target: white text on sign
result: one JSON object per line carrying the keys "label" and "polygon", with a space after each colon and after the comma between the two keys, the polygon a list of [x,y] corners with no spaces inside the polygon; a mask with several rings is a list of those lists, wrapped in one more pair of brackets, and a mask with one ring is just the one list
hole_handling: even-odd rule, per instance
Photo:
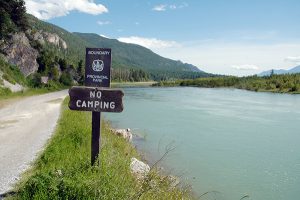
{"label": "white text on sign", "polygon": [[97,110],[100,109],[115,109],[115,102],[110,102],[102,101],[101,99],[102,95],[101,91],[90,91],[90,98],[92,98],[92,100],[77,100],[76,102],[76,106],[79,108],[92,108]]}
{"label": "white text on sign", "polygon": [[93,50],[87,52],[89,53],[87,54],[92,55],[110,55],[110,52],[108,51],[91,51]]}

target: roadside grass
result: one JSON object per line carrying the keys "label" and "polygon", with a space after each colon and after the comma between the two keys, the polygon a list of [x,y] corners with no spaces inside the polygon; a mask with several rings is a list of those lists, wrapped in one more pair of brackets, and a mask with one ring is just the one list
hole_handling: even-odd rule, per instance
{"label": "roadside grass", "polygon": [[58,91],[58,90],[51,88],[30,88],[24,91],[16,92],[11,92],[9,89],[0,87],[0,109],[11,102],[16,101],[21,98],[37,95],[43,94],[51,92]]}
{"label": "roadside grass", "polygon": [[62,107],[62,113],[54,135],[49,142],[47,146],[33,165],[31,169],[24,173],[20,182],[16,185],[14,190],[15,194],[7,198],[10,199],[102,199],[100,200],[113,199],[120,200],[127,199],[192,199],[189,188],[180,188],[172,186],[172,181],[165,176],[161,175],[156,169],[151,169],[150,173],[141,181],[137,181],[135,177],[131,174],[129,166],[132,157],[139,158],[139,154],[133,146],[124,139],[114,135],[110,132],[110,128],[109,124],[103,121],[102,125],[101,144],[100,163],[92,167],[90,165],[91,122],[91,112],[70,111],[67,106],[68,98],[66,98]]}
{"label": "roadside grass", "polygon": [[23,97],[36,95],[41,94],[49,93],[50,92],[57,91],[57,90],[52,88],[48,88],[44,87],[46,88],[29,88],[25,90],[17,92],[12,92],[8,89],[6,88],[2,88],[2,89],[8,92],[0,93],[0,101],[2,100],[15,98],[19,98]]}

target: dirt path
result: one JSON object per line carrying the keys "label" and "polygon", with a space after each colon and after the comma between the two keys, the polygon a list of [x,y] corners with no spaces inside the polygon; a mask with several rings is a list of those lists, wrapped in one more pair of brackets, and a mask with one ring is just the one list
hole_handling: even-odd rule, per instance
{"label": "dirt path", "polygon": [[18,179],[21,173],[28,168],[30,164],[35,158],[37,154],[43,147],[53,132],[59,116],[61,104],[67,94],[67,90],[30,97],[8,104],[4,107],[0,108],[0,194],[7,192]]}

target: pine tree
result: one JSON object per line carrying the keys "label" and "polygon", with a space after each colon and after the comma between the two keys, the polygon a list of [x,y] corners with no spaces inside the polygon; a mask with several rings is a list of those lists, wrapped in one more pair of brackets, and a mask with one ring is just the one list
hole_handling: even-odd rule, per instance
{"label": "pine tree", "polygon": [[17,31],[23,31],[27,30],[28,26],[27,18],[26,15],[26,11],[25,2],[22,0],[0,0],[0,39],[7,37],[8,35],[13,33]]}

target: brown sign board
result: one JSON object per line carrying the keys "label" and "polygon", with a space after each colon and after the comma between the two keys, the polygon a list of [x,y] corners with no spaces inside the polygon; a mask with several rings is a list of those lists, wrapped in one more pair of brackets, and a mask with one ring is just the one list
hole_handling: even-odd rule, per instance
{"label": "brown sign board", "polygon": [[85,74],[85,84],[86,86],[99,87],[110,87],[111,71],[111,49],[109,48],[86,48],[86,53]]}
{"label": "brown sign board", "polygon": [[69,108],[72,110],[86,111],[101,112],[122,112],[123,110],[123,105],[122,98],[124,94],[122,90],[111,89],[105,88],[91,87],[87,87],[73,86],[69,91],[70,100],[69,104]]}

